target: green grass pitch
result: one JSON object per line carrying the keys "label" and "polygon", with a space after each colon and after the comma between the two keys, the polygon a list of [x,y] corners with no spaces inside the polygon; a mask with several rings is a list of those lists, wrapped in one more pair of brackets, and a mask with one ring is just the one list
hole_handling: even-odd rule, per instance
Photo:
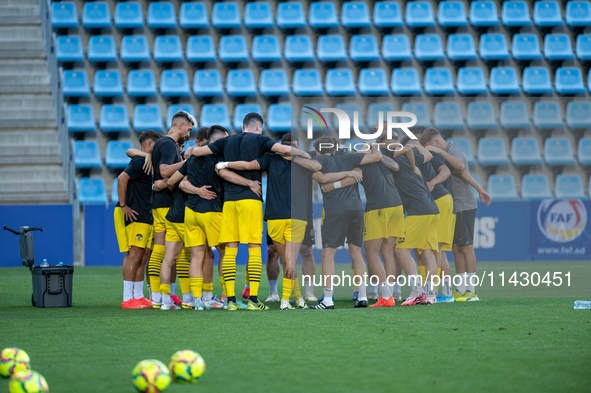
{"label": "green grass pitch", "polygon": [[[496,392],[510,391],[531,392],[581,392],[591,390],[591,310],[573,310],[574,293],[561,292],[571,297],[522,297],[542,294],[529,289],[481,288],[481,302],[377,309],[353,309],[350,288],[338,288],[335,311],[300,310],[282,311],[273,303],[269,312],[258,312],[213,310],[200,312],[185,310],[165,313],[159,310],[121,310],[122,282],[120,267],[75,268],[72,309],[40,309],[31,306],[31,276],[26,268],[0,269],[0,348],[15,346],[26,350],[32,359],[32,367],[46,377],[52,393],[65,392],[133,392],[131,370],[140,359],[155,358],[167,363],[174,351],[191,348],[201,353],[208,368],[200,382],[191,385],[171,384],[168,392]],[[478,270],[526,270],[547,269],[549,264],[536,263],[520,264],[481,263]],[[589,277],[588,261],[560,264],[580,281]],[[264,274],[260,294],[266,297],[268,286]],[[237,288],[242,289],[244,269],[241,265]],[[220,294],[216,275],[213,292]],[[349,266],[340,264],[339,269],[350,272]]]}

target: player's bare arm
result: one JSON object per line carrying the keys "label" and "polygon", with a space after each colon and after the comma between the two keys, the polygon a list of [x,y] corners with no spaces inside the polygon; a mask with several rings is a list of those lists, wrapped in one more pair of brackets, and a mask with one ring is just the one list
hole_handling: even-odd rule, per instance
{"label": "player's bare arm", "polygon": [[183,191],[188,194],[193,194],[198,196],[203,199],[210,200],[214,199],[217,195],[216,193],[210,190],[211,186],[209,185],[205,185],[201,187],[197,187],[192,185],[186,177],[179,183],[179,188]]}
{"label": "player's bare arm", "polygon": [[179,171],[177,171],[167,180],[167,184],[168,188],[172,191],[175,189],[179,182],[186,178],[186,177],[182,175]]}
{"label": "player's bare arm", "polygon": [[410,146],[415,149],[421,154],[424,156],[424,162],[429,162],[433,157],[430,151],[428,150],[423,146],[419,143],[413,140],[410,142]]}
{"label": "player's bare arm", "polygon": [[[338,188],[345,187],[349,186],[362,181],[362,170],[359,168],[354,168],[349,176],[345,177],[343,180],[339,181],[340,185]],[[337,189],[337,182],[331,182],[333,183],[320,184],[321,191],[324,193],[332,191]]]}
{"label": "player's bare arm", "polygon": [[399,165],[394,160],[387,156],[383,155],[382,156],[381,162],[388,168],[392,171],[394,171],[394,172],[399,170]]}
{"label": "player's bare arm", "polygon": [[125,172],[122,172],[118,177],[118,188],[117,190],[120,206],[123,211],[125,215],[126,220],[132,222],[137,219],[138,213],[129,207],[125,205],[126,195],[128,183],[130,179],[129,175]]}
{"label": "player's bare arm", "polygon": [[[226,167],[233,170],[260,170],[260,165],[257,160],[253,160],[249,162],[245,161],[241,161],[227,162],[227,166]],[[223,167],[223,165],[220,165],[220,167]]]}
{"label": "player's bare arm", "polygon": [[284,145],[280,143],[275,143],[272,148],[271,151],[275,153],[278,153],[289,156],[298,156],[303,157],[310,158],[310,155],[306,152],[296,148],[289,145]]}
{"label": "player's bare arm", "polygon": [[160,173],[163,178],[168,178],[170,177],[176,172],[180,169],[183,164],[183,161],[180,162],[175,164],[167,165],[169,164],[160,164],[159,169],[160,169]]}
{"label": "player's bare arm", "polygon": [[159,192],[167,188],[168,186],[167,182],[168,178],[164,179],[163,179],[155,181],[154,185],[153,186],[153,191],[158,192]]}
{"label": "player's bare arm", "polygon": [[247,179],[241,176],[235,172],[226,168],[220,169],[216,167],[216,171],[220,177],[229,182],[239,185],[250,188],[257,196],[262,197],[262,191],[260,182]]}
{"label": "player's bare arm", "polygon": [[439,154],[446,160],[456,169],[460,171],[461,171],[465,169],[463,159],[454,156],[450,154],[444,150],[439,148],[435,146],[430,145],[425,148],[428,150]]}
{"label": "player's bare arm", "polygon": [[475,188],[479,195],[480,200],[487,206],[490,206],[491,202],[491,199],[489,195],[477,181],[473,177],[471,174],[464,170],[460,171],[454,171],[454,175],[456,175],[460,177],[473,187]]}
{"label": "player's bare arm", "polygon": [[451,171],[449,169],[446,165],[442,165],[437,169],[438,173],[437,176],[433,178],[430,182],[427,182],[428,187],[430,192],[434,189],[435,185],[439,184],[446,180],[451,175]]}
{"label": "player's bare arm", "polygon": [[293,157],[292,161],[298,165],[310,171],[315,172],[321,170],[322,166],[321,165],[318,161],[307,158],[296,156],[298,157]]}
{"label": "player's bare arm", "polygon": [[195,146],[193,149],[192,154],[193,156],[198,157],[202,156],[209,155],[213,154],[211,150],[208,146],[203,146],[199,147]]}
{"label": "player's bare arm", "polygon": [[[317,181],[321,184],[330,183],[339,181],[343,180],[348,177],[352,177],[356,179],[362,180],[362,176],[358,171],[352,170],[354,171],[348,171],[328,173],[316,172],[312,175],[313,179]],[[354,181],[357,182],[357,180]]]}
{"label": "player's bare arm", "polygon": [[361,165],[365,165],[381,161],[382,157],[381,151],[378,149],[373,149],[373,147],[371,153],[365,155],[360,163]]}
{"label": "player's bare arm", "polygon": [[133,148],[126,150],[126,155],[131,158],[136,157],[143,157],[145,160],[143,167],[143,169],[144,173],[149,174],[153,174],[153,170],[151,158],[151,154],[145,152],[141,150]]}
{"label": "player's bare arm", "polygon": [[409,150],[407,150],[403,153],[409,162],[410,167],[411,169],[417,176],[422,177],[422,175],[419,168],[415,166],[415,161],[414,152],[409,147]]}

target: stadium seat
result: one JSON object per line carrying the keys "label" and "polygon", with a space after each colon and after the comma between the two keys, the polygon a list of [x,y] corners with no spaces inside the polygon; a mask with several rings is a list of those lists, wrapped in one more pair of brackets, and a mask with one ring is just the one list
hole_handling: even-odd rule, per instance
{"label": "stadium seat", "polygon": [[[465,128],[461,107],[458,102],[437,102],[434,107],[434,111],[433,120],[434,126],[442,130],[452,130]],[[416,112],[415,114],[418,119],[418,115]]]}
{"label": "stadium seat", "polygon": [[522,176],[521,189],[521,195],[523,199],[532,200],[553,199],[554,197],[551,191],[550,184],[547,176],[543,174],[526,174]]}
{"label": "stadium seat", "polygon": [[[417,123],[414,125],[418,126],[431,127],[432,125],[431,121],[431,117],[429,109],[425,103],[418,103],[404,102],[401,108],[401,111],[412,112],[417,118]],[[400,121],[410,121],[410,118],[401,118]]]}
{"label": "stadium seat", "polygon": [[379,103],[373,102],[368,105],[367,114],[367,124],[370,129],[375,126],[375,125],[379,120],[379,112],[382,112],[383,118],[382,116],[382,121],[387,121],[387,112],[395,111],[394,105],[390,103]]}
{"label": "stadium seat", "polygon": [[[332,127],[332,117],[327,113],[323,113],[324,120],[326,121],[326,125],[322,121],[322,127],[307,113],[314,113],[308,109],[312,108],[319,111],[323,108],[329,107],[325,104],[318,104],[304,103],[301,110],[300,115],[300,127],[305,130],[307,130],[308,119],[312,120],[313,131],[317,132],[321,131],[327,133]],[[310,146],[314,145],[313,144],[314,140],[310,141]],[[328,127],[328,130],[325,128]]]}
{"label": "stadium seat", "polygon": [[562,115],[561,108],[558,102],[552,101],[539,101],[534,104],[533,119],[533,124],[537,127],[541,129],[547,129],[560,128],[564,126]]}
{"label": "stadium seat", "polygon": [[431,3],[428,1],[412,1],[406,3],[405,16],[406,25],[412,29],[415,28],[422,28],[431,27],[436,25],[434,17],[434,14]]}
{"label": "stadium seat", "polygon": [[371,26],[371,21],[370,19],[368,7],[366,2],[347,1],[342,4],[341,11],[341,22],[342,26],[346,29],[351,29],[366,28]]}
{"label": "stadium seat", "polygon": [[63,93],[64,97],[86,97],[90,96],[90,90],[89,83],[86,71],[82,70],[67,70],[63,72],[62,79]]}
{"label": "stadium seat", "polygon": [[117,62],[117,51],[115,43],[113,36],[107,35],[102,36],[91,36],[89,40],[87,55],[88,53],[88,58],[91,63],[100,63]]}
{"label": "stadium seat", "polygon": [[425,61],[429,61],[445,60],[445,56],[442,43],[441,38],[438,34],[418,34],[415,39],[414,53],[416,58],[421,62]]}
{"label": "stadium seat", "polygon": [[404,26],[401,9],[398,2],[392,1],[378,1],[374,3],[373,14],[373,22],[376,27],[381,29],[384,28],[391,28],[400,27]]}
{"label": "stadium seat", "polygon": [[578,160],[581,165],[587,166],[591,166],[591,137],[587,137],[579,139],[578,148]]}
{"label": "stadium seat", "polygon": [[477,59],[475,44],[472,35],[468,34],[449,34],[447,42],[447,54],[448,58],[452,61],[464,61]]}
{"label": "stadium seat", "polygon": [[96,97],[106,97],[110,98],[115,97],[120,97],[124,95],[122,80],[121,76],[118,70],[96,70],[94,78],[93,90]]}
{"label": "stadium seat", "polygon": [[[195,117],[195,112],[194,108],[192,104],[173,104],[168,106],[166,114],[166,128],[169,129],[172,127],[172,118],[178,111],[182,110],[187,112]],[[198,125],[194,125],[193,130],[198,129]],[[189,146],[185,145],[185,147],[186,148]]]}
{"label": "stadium seat", "polygon": [[107,2],[89,1],[84,4],[82,15],[82,25],[87,29],[97,29],[110,28],[112,24],[111,20],[111,16],[109,6]]}
{"label": "stadium seat", "polygon": [[504,25],[510,28],[515,27],[519,27],[530,26],[532,23],[531,19],[528,5],[526,1],[504,1],[502,4],[502,17],[501,17],[503,25]]}
{"label": "stadium seat", "polygon": [[466,115],[466,122],[469,129],[476,130],[496,129],[498,125],[496,118],[495,111],[492,102],[469,102],[467,106]]}
{"label": "stadium seat", "polygon": [[245,4],[244,13],[244,22],[245,26],[249,29],[258,29],[273,28],[274,26],[273,14],[270,3],[266,2],[249,2]]}
{"label": "stadium seat", "polygon": [[198,97],[223,97],[223,88],[221,75],[218,69],[209,69],[207,70],[197,70],[194,75],[193,82],[193,88],[194,94]]}
{"label": "stadium seat", "polygon": [[412,55],[410,42],[408,36],[401,34],[396,35],[384,35],[382,42],[382,56],[386,61],[395,62],[399,62],[408,60],[412,60]]}
{"label": "stadium seat", "polygon": [[496,5],[494,1],[472,1],[470,5],[470,24],[475,27],[488,27],[497,26],[500,24],[497,10]]}
{"label": "stadium seat", "polygon": [[199,124],[203,127],[210,127],[213,125],[220,125],[229,130],[231,129],[231,124],[228,109],[226,105],[220,104],[204,104],[201,109]]}
{"label": "stadium seat", "polygon": [[511,67],[494,67],[491,71],[489,78],[490,89],[493,94],[500,95],[508,95],[519,94],[521,91],[518,83],[517,74],[515,68]]}
{"label": "stadium seat", "polygon": [[173,29],[177,27],[176,13],[172,2],[153,2],[149,4],[147,18],[147,25],[152,29]]}
{"label": "stadium seat", "polygon": [[550,166],[556,166],[573,165],[577,162],[574,157],[571,143],[568,138],[549,138],[545,140],[544,153],[544,158],[546,163]]}
{"label": "stadium seat", "polygon": [[152,105],[143,105],[141,104],[136,106],[134,110],[133,123],[133,127],[136,132],[140,132],[151,129],[155,131],[161,132],[165,132],[162,120],[162,116],[160,106],[156,104]]}
{"label": "stadium seat", "polygon": [[517,192],[517,189],[514,177],[511,175],[490,175],[488,179],[487,191],[493,201],[502,200],[518,200],[519,196]]}
{"label": "stadium seat", "polygon": [[117,203],[119,202],[118,193],[118,179],[116,176],[113,180],[112,184],[111,195],[111,203]]}
{"label": "stadium seat", "polygon": [[557,93],[563,95],[568,95],[585,94],[586,89],[585,89],[583,81],[583,77],[580,69],[576,67],[561,67],[556,70],[555,79],[555,85]]}
{"label": "stadium seat", "polygon": [[492,61],[505,60],[510,58],[506,39],[503,34],[482,34],[480,37],[479,50],[481,58],[486,61]]}
{"label": "stadium seat", "polygon": [[477,154],[479,163],[484,166],[491,166],[508,165],[509,163],[506,146],[504,140],[501,138],[485,138],[480,139],[478,143],[478,149]]}
{"label": "stadium seat", "polygon": [[76,6],[75,2],[53,2],[51,5],[51,22],[52,28],[57,29],[64,29],[75,28],[79,26],[78,17]]}
{"label": "stadium seat", "polygon": [[64,35],[57,37],[56,50],[56,58],[59,63],[63,63],[84,62],[84,54],[81,40],[79,36],[69,36]]}
{"label": "stadium seat", "polygon": [[429,95],[437,96],[440,95],[453,95],[455,91],[452,74],[450,68],[428,68],[425,73],[424,80],[424,84],[425,92]]}
{"label": "stadium seat", "polygon": [[567,25],[571,27],[584,27],[591,26],[591,3],[588,1],[568,1],[566,5],[565,18]]}
{"label": "stadium seat", "polygon": [[576,45],[576,55],[579,60],[584,63],[591,61],[591,34],[581,34],[577,36]]}
{"label": "stadium seat", "polygon": [[[233,118],[233,126],[236,132],[241,132],[243,124],[244,117],[249,113],[257,113],[263,116],[263,113],[260,105],[256,104],[237,104],[234,109]],[[269,119],[267,118],[267,124]]]}
{"label": "stadium seat", "polygon": [[476,165],[476,160],[474,154],[473,146],[471,140],[468,138],[448,138],[446,142],[451,142],[462,150],[467,159],[468,164],[472,166]]}
{"label": "stadium seat", "polygon": [[437,18],[439,25],[445,28],[452,28],[463,27],[468,25],[464,4],[460,1],[440,1],[438,8],[438,14]]}
{"label": "stadium seat", "polygon": [[152,70],[131,70],[128,75],[127,82],[127,92],[130,97],[142,97],[155,96],[157,95],[157,91],[154,74],[153,74]]}
{"label": "stadium seat", "polygon": [[74,157],[76,169],[83,169],[102,168],[102,161],[100,153],[100,149],[97,141],[75,141],[75,157]]}
{"label": "stadium seat", "polygon": [[325,29],[332,28],[340,26],[339,25],[336,8],[334,3],[326,1],[327,2],[314,2],[310,3],[309,10],[308,14],[309,24],[313,29]]}
{"label": "stadium seat", "polygon": [[570,175],[560,174],[556,176],[555,189],[556,199],[586,199],[586,197],[581,176],[579,175]]}
{"label": "stadium seat", "polygon": [[252,70],[248,69],[233,69],[228,71],[226,78],[226,91],[230,97],[237,97],[256,96],[257,92],[255,79]]}
{"label": "stadium seat", "polygon": [[209,26],[209,21],[207,9],[205,3],[199,2],[182,2],[179,15],[179,23],[182,28],[187,30],[194,29],[207,29]]}
{"label": "stadium seat", "polygon": [[[365,119],[363,118],[363,114],[361,108],[358,104],[348,103],[340,103],[335,105],[335,108],[342,110],[347,114],[350,120],[350,127],[351,135],[354,135],[354,113],[357,112],[358,120],[358,128],[362,133],[366,128]],[[339,124],[338,123],[338,118],[333,113],[333,120],[335,125]],[[373,124],[372,127],[373,130]]]}
{"label": "stadium seat", "polygon": [[358,87],[361,94],[365,96],[375,96],[388,95],[389,93],[387,76],[384,70],[380,68],[366,68],[361,70],[359,74]]}
{"label": "stadium seat", "polygon": [[103,105],[101,108],[99,123],[100,130],[104,133],[109,133],[130,132],[130,125],[128,112],[126,105]]}
{"label": "stadium seat", "polygon": [[506,129],[518,129],[531,127],[531,123],[525,102],[519,101],[505,101],[501,103],[499,119],[501,126]]}
{"label": "stadium seat", "polygon": [[67,128],[69,132],[77,133],[92,132],[96,132],[96,127],[94,113],[92,105],[69,105],[67,109]]}
{"label": "stadium seat", "polygon": [[354,77],[351,69],[342,68],[338,69],[330,69],[326,72],[326,76],[325,85],[326,91],[329,96],[346,96],[355,95],[356,93]]}
{"label": "stadium seat", "polygon": [[139,2],[118,2],[115,9],[114,22],[115,26],[119,29],[127,29],[144,28],[144,21],[143,14],[141,6]]}
{"label": "stadium seat", "polygon": [[553,90],[550,78],[549,70],[545,67],[526,67],[523,72],[522,83],[523,87],[523,91],[528,95],[535,95],[552,94]]}
{"label": "stadium seat", "polygon": [[217,29],[237,29],[241,28],[242,24],[239,6],[236,2],[214,2],[213,6],[212,15],[212,19],[211,17],[213,27]]}
{"label": "stadium seat", "polygon": [[347,53],[344,40],[342,35],[323,35],[318,38],[316,51],[317,53],[317,57],[320,62],[327,63],[339,62],[347,60]]}
{"label": "stadium seat", "polygon": [[130,141],[120,141],[110,140],[107,144],[105,159],[106,164],[107,168],[112,169],[125,169],[129,163],[131,159],[126,155],[126,151],[131,148],[133,148],[133,143]]}
{"label": "stadium seat", "polygon": [[77,183],[78,191],[79,202],[83,204],[100,203],[108,204],[108,202],[105,181],[101,178],[92,178],[84,177],[79,179]]}
{"label": "stadium seat", "polygon": [[267,124],[271,132],[290,132],[292,128],[291,108],[291,104],[271,104],[268,108],[266,119],[267,119]]}
{"label": "stadium seat", "polygon": [[539,27],[544,28],[558,26],[563,24],[562,16],[561,14],[560,7],[557,1],[536,1],[534,4],[534,10],[533,14],[534,24]]}
{"label": "stadium seat", "polygon": [[[246,41],[244,36],[238,35],[225,35],[220,38],[218,48],[218,54],[221,61],[225,63],[232,63],[243,62],[248,61],[249,56]],[[215,3],[218,4],[228,4],[226,3]]]}
{"label": "stadium seat", "polygon": [[155,37],[153,52],[154,56],[154,60],[159,63],[167,63],[182,62],[184,58],[183,53],[181,41],[179,36],[174,35],[166,36],[160,35]]}
{"label": "stadium seat", "polygon": [[517,137],[512,140],[511,147],[511,161],[516,165],[538,165],[543,163],[538,142],[536,138],[532,137]]}
{"label": "stadium seat", "polygon": [[550,61],[560,61],[574,59],[574,55],[572,51],[571,41],[567,34],[546,34],[544,41],[544,54],[546,59]]}
{"label": "stadium seat", "polygon": [[162,72],[160,79],[160,91],[163,97],[187,97],[191,95],[188,75],[185,69],[177,69],[173,70],[169,69]]}
{"label": "stadium seat", "polygon": [[122,37],[121,43],[121,47],[120,51],[121,59],[124,63],[134,63],[149,62],[151,58],[150,53],[149,45],[146,36],[140,35],[127,35]]}
{"label": "stadium seat", "polygon": [[[284,47],[284,56],[287,61],[291,63],[314,61],[315,57],[311,37],[308,35],[290,35],[285,38]],[[284,2],[279,4],[285,4]]]}
{"label": "stadium seat", "polygon": [[293,91],[296,96],[322,96],[324,93],[322,81],[319,70],[315,69],[296,69],[293,75],[292,87]]}
{"label": "stadium seat", "polygon": [[276,15],[277,26],[281,29],[291,29],[304,28],[307,26],[304,9],[302,3],[298,1],[293,2],[282,2],[277,4]]}
{"label": "stadium seat", "polygon": [[573,129],[584,129],[591,128],[591,103],[586,101],[572,101],[567,104],[566,117],[566,122],[567,126]]}
{"label": "stadium seat", "polygon": [[290,94],[289,82],[286,70],[284,69],[265,69],[261,71],[259,78],[259,90],[262,96],[267,97],[289,96]]}
{"label": "stadium seat", "polygon": [[216,54],[215,45],[212,37],[207,35],[201,36],[191,36],[187,39],[186,48],[186,56],[187,60],[191,63],[200,63],[215,62],[216,58]]}
{"label": "stadium seat", "polygon": [[376,37],[373,35],[352,35],[349,45],[349,54],[351,59],[355,62],[364,62],[379,61],[380,59],[379,49]]}
{"label": "stadium seat", "polygon": [[484,74],[484,72],[481,68],[477,67],[463,67],[458,70],[457,79],[456,83],[458,92],[462,95],[472,95],[487,94],[488,91]]}
{"label": "stadium seat", "polygon": [[527,61],[538,60],[542,58],[542,55],[540,49],[540,45],[537,36],[534,34],[514,34],[512,42],[512,50],[513,58],[517,61]]}
{"label": "stadium seat", "polygon": [[[278,36],[268,35],[260,35],[254,37],[252,43],[252,57],[255,62],[259,63],[263,63],[280,62],[282,58],[279,40]],[[254,3],[248,3],[251,4],[256,4]]]}

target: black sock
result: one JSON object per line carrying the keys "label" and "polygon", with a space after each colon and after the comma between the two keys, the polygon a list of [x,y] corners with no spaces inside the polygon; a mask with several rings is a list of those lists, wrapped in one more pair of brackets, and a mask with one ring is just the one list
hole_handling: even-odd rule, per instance
{"label": "black sock", "polygon": [[258,301],[258,296],[250,296],[250,301],[254,302],[252,303],[257,303]]}
{"label": "black sock", "polygon": [[232,302],[236,303],[236,297],[234,296],[226,298],[228,299],[228,302]]}

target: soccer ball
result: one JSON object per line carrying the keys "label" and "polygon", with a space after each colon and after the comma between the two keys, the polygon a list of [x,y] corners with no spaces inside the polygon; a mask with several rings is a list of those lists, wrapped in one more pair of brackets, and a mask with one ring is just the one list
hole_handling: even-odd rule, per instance
{"label": "soccer ball", "polygon": [[171,358],[169,365],[170,373],[175,380],[181,382],[195,382],[199,380],[205,371],[206,367],[204,360],[198,353],[192,350],[182,350],[175,353]]}
{"label": "soccer ball", "polygon": [[171,382],[171,377],[166,365],[159,361],[153,359],[151,360],[144,360],[136,365],[132,372],[132,382],[138,391],[144,393],[160,393],[167,389]]}
{"label": "soccer ball", "polygon": [[37,372],[32,370],[22,370],[13,374],[9,381],[8,393],[45,393],[49,392],[48,385],[44,377]]}
{"label": "soccer ball", "polygon": [[10,347],[2,350],[0,357],[0,374],[4,377],[9,377],[13,374],[17,372],[22,370],[26,370],[30,369],[30,359],[27,353],[23,350],[16,348]]}

